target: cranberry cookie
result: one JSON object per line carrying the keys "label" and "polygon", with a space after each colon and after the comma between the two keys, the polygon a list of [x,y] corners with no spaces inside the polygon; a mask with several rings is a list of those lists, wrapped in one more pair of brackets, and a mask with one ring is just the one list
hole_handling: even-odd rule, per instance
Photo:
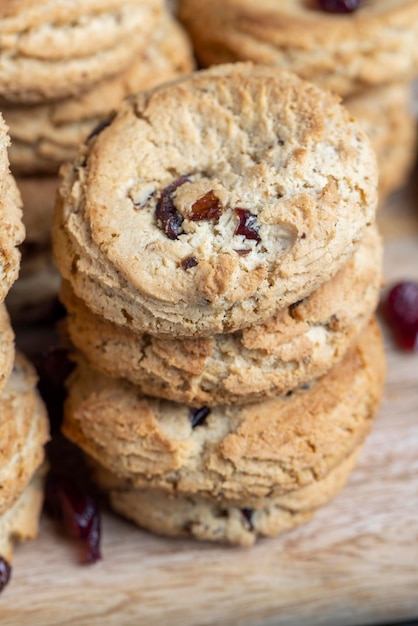
{"label": "cranberry cookie", "polygon": [[70,379],[64,421],[64,434],[107,469],[139,488],[158,490],[170,494],[220,499],[239,507],[268,506],[283,495],[323,479],[359,446],[369,431],[382,395],[385,362],[382,340],[376,324],[372,322],[337,366],[316,382],[287,394],[242,407],[223,407],[191,409],[187,406],[144,396],[131,384],[107,378],[81,362]]}
{"label": "cranberry cookie", "polygon": [[17,278],[20,264],[20,254],[18,247],[23,241],[25,232],[22,220],[21,198],[14,179],[9,170],[8,148],[10,143],[7,128],[0,113],[0,279],[0,303],[3,302],[11,286]]}
{"label": "cranberry cookie", "polygon": [[1,420],[0,425],[0,439],[1,443],[0,456],[0,516],[4,514],[18,499],[36,471],[44,460],[44,451],[43,447],[48,438],[48,421],[45,408],[36,390],[36,384],[37,380],[33,368],[22,355],[17,354],[14,367],[6,386],[0,397]]}
{"label": "cranberry cookie", "polygon": [[[322,10],[325,2],[318,0],[230,0],[179,0],[179,16],[190,33],[197,56],[203,66],[219,63],[248,60],[258,63],[274,65],[293,71],[303,78],[314,82],[344,96],[372,87],[399,81],[408,81],[418,74],[418,0],[361,0],[356,3],[358,8],[352,12],[334,13]],[[333,2],[334,7],[355,3]]]}
{"label": "cranberry cookie", "polygon": [[252,546],[258,537],[270,537],[286,531],[310,519],[318,509],[327,503],[342,489],[356,461],[360,449],[356,449],[325,477],[278,498],[270,504],[264,503],[261,508],[241,507],[235,506],[220,499],[210,500],[193,496],[169,495],[158,491],[135,488],[128,481],[120,478],[95,464],[94,478],[107,495],[113,509],[142,527],[154,533],[177,537],[192,537],[199,540],[228,543],[241,546]]}
{"label": "cranberry cookie", "polygon": [[182,29],[168,14],[158,20],[158,27],[153,29],[151,42],[130,64],[128,69],[98,83],[88,90],[77,96],[30,105],[24,104],[13,104],[3,107],[3,112],[10,129],[12,143],[9,155],[12,169],[15,174],[56,173],[63,162],[71,160],[76,156],[79,146],[98,126],[109,118],[128,94],[137,92],[189,72],[193,69],[193,61],[190,44]]}
{"label": "cranberry cookie", "polygon": [[68,311],[67,328],[71,341],[83,354],[93,367],[113,377],[127,378],[144,393],[195,406],[225,404],[243,404],[261,400],[268,396],[286,393],[294,388],[322,375],[342,358],[352,340],[368,322],[377,305],[381,281],[382,247],[375,225],[368,232],[351,259],[331,281],[322,285],[309,297],[279,312],[265,323],[228,334],[192,339],[167,338],[135,333],[128,329],[119,327],[91,312],[82,301],[75,296],[69,284],[65,283],[61,298]]}
{"label": "cranberry cookie", "polygon": [[112,123],[84,146],[75,162],[63,169],[63,180],[58,197],[54,233],[54,246],[58,267],[77,295],[95,312],[120,325],[141,332],[194,337],[229,332],[264,321],[283,308],[302,299],[336,274],[357,248],[367,226],[374,222],[377,199],[377,168],[370,142],[334,96],[280,69],[242,64],[220,66],[202,71],[127,99]]}
{"label": "cranberry cookie", "polygon": [[161,0],[76,0],[61,2],[50,0],[9,0],[0,4],[0,91],[2,100],[16,102],[38,102],[48,98],[58,98],[77,94],[94,82],[124,70],[145,47],[163,6]]}
{"label": "cranberry cookie", "polygon": [[412,109],[411,87],[407,84],[396,84],[368,90],[346,99],[344,103],[352,115],[356,118],[364,132],[369,136],[372,145],[376,153],[379,170],[379,200],[380,206],[391,192],[405,183],[415,163],[417,146],[417,121]]}
{"label": "cranberry cookie", "polygon": [[[33,539],[37,536],[39,527],[39,522],[44,496],[44,468],[40,468],[35,474],[13,505],[2,514],[0,514],[0,567],[10,568],[11,561],[13,556],[13,548],[16,541],[24,541]],[[4,576],[1,581],[4,583]]]}

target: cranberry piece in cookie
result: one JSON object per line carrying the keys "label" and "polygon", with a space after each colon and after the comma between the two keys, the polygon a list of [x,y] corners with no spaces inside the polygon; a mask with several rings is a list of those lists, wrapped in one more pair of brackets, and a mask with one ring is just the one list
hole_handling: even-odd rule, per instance
{"label": "cranberry piece in cookie", "polygon": [[200,425],[203,425],[206,419],[211,412],[211,408],[205,406],[197,409],[190,409],[190,421],[193,429]]}
{"label": "cranberry piece in cookie", "polygon": [[156,212],[157,222],[160,228],[164,231],[168,238],[174,240],[178,238],[178,236],[184,232],[182,226],[184,218],[176,209],[173,199],[173,195],[176,189],[188,181],[187,176],[182,176],[162,190],[160,198],[157,203]]}
{"label": "cranberry piece in cookie", "polygon": [[213,191],[210,191],[194,202],[189,220],[194,221],[211,220],[217,222],[222,214],[222,205],[220,201],[216,196]]}
{"label": "cranberry piece in cookie", "polygon": [[247,240],[255,240],[257,243],[261,241],[258,230],[257,221],[256,215],[252,214],[249,210],[240,208],[236,208],[235,212],[238,217],[238,224],[234,232],[235,235],[240,235],[244,236]]}

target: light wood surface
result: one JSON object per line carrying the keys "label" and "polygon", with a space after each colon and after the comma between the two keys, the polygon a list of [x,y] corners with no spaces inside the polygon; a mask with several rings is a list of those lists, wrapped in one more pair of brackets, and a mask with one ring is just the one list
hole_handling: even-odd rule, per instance
{"label": "light wood surface", "polygon": [[[317,514],[313,521],[276,539],[262,541],[252,549],[236,549],[154,537],[109,514],[105,514],[103,534],[103,560],[92,567],[77,565],[77,548],[59,534],[47,519],[43,520],[39,540],[17,548],[12,581],[0,598],[0,626],[96,626],[120,625],[221,626],[334,626],[375,624],[418,617],[418,355],[401,353],[394,345],[385,327],[389,369],[386,396],[374,428],[362,452],[360,461],[347,486],[336,499]],[[385,268],[387,284],[407,278],[418,280],[418,196],[411,188],[393,196],[380,219],[386,239]]]}

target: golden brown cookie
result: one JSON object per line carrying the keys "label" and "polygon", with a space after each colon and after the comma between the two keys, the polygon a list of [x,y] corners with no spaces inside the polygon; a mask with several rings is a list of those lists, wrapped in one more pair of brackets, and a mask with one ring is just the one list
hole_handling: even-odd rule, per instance
{"label": "golden brown cookie", "polygon": [[157,28],[153,29],[150,45],[137,55],[128,69],[96,84],[90,89],[75,97],[41,103],[33,105],[13,104],[3,108],[5,118],[10,128],[12,143],[10,154],[10,161],[13,172],[21,174],[48,173],[56,173],[61,164],[74,158],[81,143],[102,123],[109,119],[115,112],[124,98],[129,94],[137,92],[189,72],[193,69],[193,61],[190,43],[180,26],[167,13],[160,20]]}
{"label": "golden brown cookie", "polygon": [[76,293],[93,311],[118,324],[140,332],[186,336],[202,336],[233,331],[266,320],[279,310],[305,297],[330,278],[347,262],[374,218],[377,198],[375,157],[367,139],[333,95],[276,68],[239,64],[221,66],[191,75],[127,99],[113,122],[83,148],[75,163],[65,168],[58,198],[54,236],[55,255],[62,274]]}
{"label": "golden brown cookie", "polygon": [[160,14],[163,6],[161,0],[74,0],[70,2],[53,2],[49,0],[8,0],[0,5],[0,91],[2,100],[17,102],[39,102],[49,98],[57,98],[76,95],[96,82],[126,69],[135,57],[147,46],[149,37]]}
{"label": "golden brown cookie", "polygon": [[44,459],[44,445],[48,439],[49,425],[44,405],[36,389],[37,379],[33,368],[22,355],[17,353],[13,370],[5,388],[0,397],[0,411],[1,415],[0,428],[0,515],[4,514],[17,500]]}
{"label": "golden brown cookie", "polygon": [[67,327],[71,341],[83,354],[93,367],[113,377],[122,377],[129,380],[146,394],[196,406],[226,404],[243,404],[260,400],[266,397],[284,393],[322,375],[342,358],[352,340],[368,322],[377,305],[381,280],[382,252],[381,242],[375,226],[372,226],[349,262],[328,282],[322,285],[306,299],[281,311],[264,323],[229,334],[193,339],[167,338],[135,333],[128,329],[120,327],[91,312],[85,304],[74,295],[69,283],[64,283],[61,298],[68,310]]}
{"label": "golden brown cookie", "polygon": [[248,0],[178,0],[178,14],[191,36],[197,56],[203,66],[247,60],[282,67],[318,84],[344,96],[375,86],[410,80],[418,74],[418,2],[414,0],[368,0],[360,3],[358,10],[344,14],[333,14],[321,10],[319,0],[263,0],[256,2]]}
{"label": "golden brown cookie", "polygon": [[410,84],[395,84],[379,88],[370,89],[345,100],[344,104],[359,123],[370,139],[376,153],[379,169],[379,199],[381,205],[390,193],[405,183],[415,162],[417,150],[417,121],[412,109],[412,98]]}
{"label": "golden brown cookie", "polygon": [[8,129],[0,113],[0,303],[3,302],[11,286],[16,279],[19,271],[20,257],[18,247],[23,241],[25,232],[22,221],[21,198],[14,179],[9,170],[8,149],[10,142],[8,134]]}
{"label": "golden brown cookie", "polygon": [[44,484],[44,469],[40,468],[35,474],[13,505],[0,515],[0,556],[7,561],[9,565],[12,560],[14,545],[16,541],[20,542],[36,538],[39,527],[39,522],[43,501],[44,492],[43,488]]}
{"label": "golden brown cookie", "polygon": [[359,446],[369,431],[381,399],[385,365],[382,340],[376,323],[372,322],[338,365],[307,389],[300,388],[289,394],[242,407],[223,407],[191,409],[187,406],[144,396],[131,384],[110,379],[81,363],[70,378],[63,429],[66,436],[107,469],[139,488],[157,490],[180,496],[192,496],[223,500],[240,507],[267,506],[285,494],[323,479]]}
{"label": "golden brown cookie", "polygon": [[177,537],[192,537],[199,540],[219,542],[242,546],[250,546],[260,537],[271,537],[286,531],[310,519],[319,507],[323,506],[337,494],[344,485],[356,461],[359,451],[357,448],[324,478],[280,497],[270,504],[266,503],[262,508],[238,507],[220,499],[210,500],[193,496],[170,495],[156,491],[135,488],[126,480],[119,478],[96,464],[94,475],[96,481],[108,496],[111,505],[114,510],[147,530],[159,534]]}

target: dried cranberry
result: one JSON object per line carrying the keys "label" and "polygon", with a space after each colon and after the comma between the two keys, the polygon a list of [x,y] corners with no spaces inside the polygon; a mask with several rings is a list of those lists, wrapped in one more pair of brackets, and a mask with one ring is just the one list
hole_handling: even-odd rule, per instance
{"label": "dried cranberry", "polygon": [[193,256],[185,258],[181,262],[181,267],[185,270],[189,269],[196,266],[198,263],[197,258]]}
{"label": "dried cranberry", "polygon": [[219,199],[215,195],[213,191],[210,191],[200,198],[192,205],[190,217],[191,221],[211,220],[217,222],[222,214],[222,205]]}
{"label": "dried cranberry", "polygon": [[234,235],[241,235],[250,240],[255,240],[257,243],[261,241],[261,239],[258,232],[257,219],[256,215],[252,214],[249,210],[240,208],[236,208],[235,213],[238,218],[238,224],[234,232]]}
{"label": "dried cranberry", "polygon": [[189,181],[188,176],[182,176],[162,190],[161,195],[156,206],[156,212],[157,222],[160,227],[170,239],[174,240],[178,238],[178,236],[184,233],[182,226],[184,219],[182,215],[177,210],[174,204],[172,196],[173,194],[180,186]]}
{"label": "dried cranberry", "polygon": [[359,7],[361,3],[361,0],[318,0],[319,7],[324,11],[332,13],[350,13],[356,11]]}
{"label": "dried cranberry", "polygon": [[49,475],[46,488],[45,499],[45,508],[52,518],[62,521],[69,535],[81,541],[83,550],[82,561],[88,563],[93,563],[101,558],[100,549],[100,514],[96,500],[91,496],[86,494],[76,483],[71,483],[65,478]]}
{"label": "dried cranberry", "polygon": [[401,347],[407,350],[418,350],[418,282],[403,282],[395,285],[389,292],[386,302],[386,313],[395,335]]}
{"label": "dried cranberry", "polygon": [[248,508],[244,508],[240,510],[245,520],[247,526],[249,530],[253,531],[254,530],[253,521],[253,515],[254,511],[252,509]]}
{"label": "dried cranberry", "polygon": [[11,576],[11,567],[9,563],[2,557],[0,555],[0,592],[5,588],[9,581]]}
{"label": "dried cranberry", "polygon": [[204,406],[200,408],[196,409],[191,409],[189,417],[193,429],[194,428],[203,424],[208,416],[211,412],[210,408]]}
{"label": "dried cranberry", "polygon": [[74,368],[74,364],[69,357],[69,351],[65,348],[56,346],[42,352],[33,356],[33,360],[39,377],[38,388],[47,407],[51,425],[51,430],[53,434],[59,429],[61,424],[63,404],[66,394],[64,384],[66,379]]}

